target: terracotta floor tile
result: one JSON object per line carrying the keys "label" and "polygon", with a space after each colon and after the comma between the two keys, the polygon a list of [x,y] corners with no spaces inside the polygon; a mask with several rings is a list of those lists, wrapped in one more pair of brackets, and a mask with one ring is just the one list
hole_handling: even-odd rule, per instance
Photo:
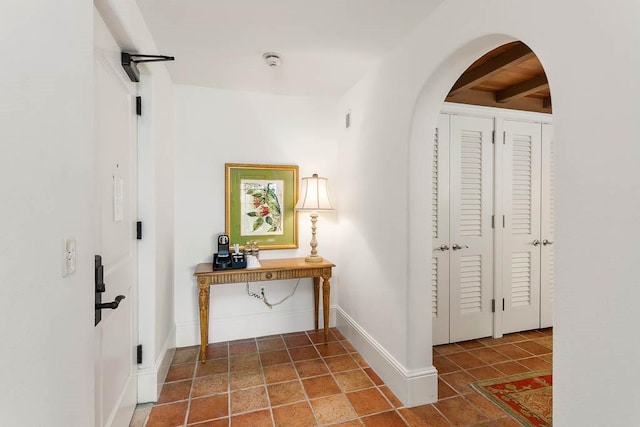
{"label": "terracotta floor tile", "polygon": [[346,349],[337,341],[333,341],[335,342],[330,342],[326,344],[318,344],[315,346],[318,353],[325,357],[338,355],[347,353]]}
{"label": "terracotta floor tile", "polygon": [[233,372],[246,370],[259,369],[261,366],[259,357],[257,353],[256,354],[252,354],[240,356],[232,357],[229,360],[229,370]]}
{"label": "terracotta floor tile", "polygon": [[349,353],[355,353],[358,351],[347,341],[340,341],[340,342],[347,351]]}
{"label": "terracotta floor tile", "polygon": [[308,397],[311,399],[327,396],[340,393],[340,389],[338,385],[330,375],[324,375],[326,376],[314,377],[301,380]]}
{"label": "terracotta floor tile", "polygon": [[308,402],[301,402],[290,405],[282,406],[272,409],[275,426],[280,427],[304,427],[315,426],[316,424],[315,418]]}
{"label": "terracotta floor tile", "polygon": [[438,380],[438,399],[444,399],[449,397],[456,396],[458,393],[440,378]]}
{"label": "terracotta floor tile", "polygon": [[[307,334],[313,343],[316,344],[324,343],[325,341],[324,336],[324,332],[323,330],[320,330],[316,331],[308,331]],[[328,342],[338,341],[338,340],[332,332],[333,331],[329,331],[328,340]]]}
{"label": "terracotta floor tile", "polygon": [[402,408],[398,411],[411,427],[450,427],[451,425],[433,405],[429,404],[411,408]]}
{"label": "terracotta floor tile", "polygon": [[511,359],[518,359],[522,358],[531,357],[532,354],[517,346],[513,344],[503,344],[497,346],[491,347],[495,350],[503,354]]}
{"label": "terracotta floor tile", "polygon": [[193,382],[192,397],[195,398],[215,394],[226,393],[228,392],[229,382],[228,374],[219,374],[217,375],[213,375],[195,378]]}
{"label": "terracotta floor tile", "polygon": [[464,369],[469,369],[479,367],[487,364],[470,353],[465,351],[465,352],[456,353],[448,355],[448,358],[453,362]]}
{"label": "terracotta floor tile", "polygon": [[540,355],[547,354],[551,353],[551,349],[543,346],[532,341],[526,341],[515,344],[519,347],[534,355]]}
{"label": "terracotta floor tile", "polygon": [[227,373],[229,369],[229,363],[228,359],[224,358],[219,358],[221,359],[207,360],[205,364],[197,363],[196,377],[212,375],[217,374]]}
{"label": "terracotta floor tile", "polygon": [[505,412],[503,411],[496,405],[478,393],[468,394],[463,397],[470,402],[486,416],[491,419],[499,418],[505,415]]}
{"label": "terracotta floor tile", "polygon": [[228,394],[221,394],[213,396],[194,399],[191,400],[188,417],[188,423],[192,423],[219,418],[226,417],[228,416]]}
{"label": "terracotta floor tile", "polygon": [[369,366],[369,365],[363,357],[359,354],[352,354],[352,356],[358,365],[362,368],[368,368]]}
{"label": "terracotta floor tile", "polygon": [[269,410],[263,410],[240,415],[233,416],[231,419],[231,427],[272,427],[273,423],[271,414]]}
{"label": "terracotta floor tile", "polygon": [[433,358],[433,364],[436,368],[438,370],[438,374],[443,374],[458,371],[462,369],[462,368],[449,359],[447,356],[437,356]]}
{"label": "terracotta floor tile", "polygon": [[303,347],[289,348],[289,353],[293,361],[298,361],[319,358],[321,357],[314,346],[305,346]]}
{"label": "terracotta floor tile", "polygon": [[173,427],[184,424],[187,410],[187,401],[157,406],[154,406],[151,411],[147,422],[147,426],[160,427]]}
{"label": "terracotta floor tile", "polygon": [[346,337],[335,327],[331,328],[330,327],[330,332],[333,333],[336,338],[341,341],[346,341]]}
{"label": "terracotta floor tile", "polygon": [[264,339],[257,341],[259,353],[286,349],[285,341],[281,337],[273,337]]}
{"label": "terracotta floor tile", "polygon": [[197,359],[199,352],[199,348],[193,347],[189,347],[187,348],[182,348],[176,349],[171,364],[172,365],[190,363],[194,363]]}
{"label": "terracotta floor tile", "polygon": [[[202,422],[201,423],[189,424],[189,426],[200,427],[228,427],[229,425],[229,418],[219,418],[219,419]],[[153,426],[149,426],[147,427],[151,427]]]}
{"label": "terracotta floor tile", "polygon": [[480,348],[485,347],[484,343],[478,340],[468,340],[470,341],[465,341],[456,343],[457,345],[466,350],[468,350]]}
{"label": "terracotta floor tile", "polygon": [[343,372],[341,372],[334,374],[335,379],[341,389],[345,392],[358,390],[366,388],[370,388],[374,386],[372,382],[362,369],[355,370]]}
{"label": "terracotta floor tile", "polygon": [[278,350],[274,351],[260,353],[260,357],[261,361],[263,367],[285,363],[291,361],[287,350]]}
{"label": "terracotta floor tile", "polygon": [[551,369],[552,364],[538,357],[531,357],[533,358],[522,359],[518,360],[518,364],[519,363],[533,371],[546,370]]}
{"label": "terracotta floor tile", "polygon": [[355,420],[353,420],[339,423],[335,424],[331,424],[331,426],[329,427],[362,427],[362,423],[359,418]]}
{"label": "terracotta floor tile", "polygon": [[538,356],[539,357],[547,362],[551,364],[553,363],[553,355],[551,354],[547,354]]}
{"label": "terracotta floor tile", "polygon": [[404,406],[402,403],[389,388],[385,385],[379,387],[379,389],[391,404],[394,408],[399,408]]}
{"label": "terracotta floor tile", "polygon": [[333,424],[350,420],[357,418],[357,415],[353,408],[343,393],[335,395],[324,397],[310,401],[315,416],[318,423],[322,425]]}
{"label": "terracotta floor tile", "polygon": [[351,355],[347,354],[338,356],[324,358],[324,361],[329,368],[333,373],[345,371],[350,370],[359,369],[359,367]]}
{"label": "terracotta floor tile", "polygon": [[230,388],[232,391],[247,388],[263,385],[265,384],[264,376],[261,369],[257,368],[258,369],[253,369],[244,371],[232,372],[229,377],[230,377]]}
{"label": "terracotta floor tile", "polygon": [[363,418],[362,420],[367,427],[406,427],[406,424],[396,411],[389,411]]}
{"label": "terracotta floor tile", "polygon": [[269,385],[268,388],[268,393],[271,406],[278,406],[301,401],[306,399],[306,397],[301,384],[299,380]]}
{"label": "terracotta floor tile", "polygon": [[227,342],[222,344],[210,344],[206,350],[207,360],[222,358],[228,358],[229,353],[228,350],[228,346]]}
{"label": "terracotta floor tile", "polygon": [[165,380],[165,383],[182,380],[188,379],[192,379],[195,366],[192,362],[191,364],[174,365],[170,367]]}
{"label": "terracotta floor tile", "polygon": [[231,412],[233,415],[241,413],[254,411],[268,407],[268,401],[265,386],[233,391],[230,396],[231,404]]}
{"label": "terracotta floor tile", "polygon": [[376,385],[383,385],[384,383],[382,380],[375,372],[372,368],[364,368],[364,372],[368,375],[372,382]]}
{"label": "terracotta floor tile", "polygon": [[527,339],[534,339],[539,338],[545,336],[545,334],[544,334],[538,330],[529,330],[531,331],[527,331],[519,332],[519,334],[523,336]]}
{"label": "terracotta floor tile", "polygon": [[304,378],[322,375],[328,374],[329,370],[322,359],[313,359],[299,362],[295,362],[294,365],[300,377]]}
{"label": "terracotta floor tile", "polygon": [[467,370],[467,372],[479,380],[498,378],[505,375],[500,371],[491,366],[486,366]]}
{"label": "terracotta floor tile", "polygon": [[449,421],[457,425],[469,425],[475,423],[486,421],[488,418],[482,413],[461,396],[459,397],[454,397],[437,402],[434,405]]}
{"label": "terracotta floor tile", "polygon": [[255,354],[257,353],[257,346],[255,340],[246,341],[242,340],[244,341],[232,342],[229,343],[229,357],[248,355]]}
{"label": "terracotta floor tile", "polygon": [[306,334],[298,334],[290,336],[284,336],[283,338],[287,347],[290,348],[308,346],[312,344],[311,340],[309,338]]}
{"label": "terracotta floor tile", "polygon": [[520,364],[515,361],[509,361],[493,365],[493,367],[504,373],[507,376],[525,372],[529,371],[530,369]]}
{"label": "terracotta floor tile", "polygon": [[464,371],[453,372],[455,373],[445,374],[439,377],[444,381],[451,387],[459,394],[464,394],[469,393],[475,391],[471,388],[470,384],[476,381],[475,377]]}
{"label": "terracotta floor tile", "polygon": [[286,363],[284,364],[275,365],[273,366],[263,367],[264,376],[267,384],[269,384],[297,379],[297,375],[296,370],[293,363]]}
{"label": "terracotta floor tile", "polygon": [[159,398],[157,402],[159,404],[179,401],[183,400],[188,399],[191,391],[192,381],[190,378],[189,380],[173,382],[165,384],[162,389]]}
{"label": "terracotta floor tile", "polygon": [[545,337],[538,339],[532,341],[538,344],[551,350],[553,349],[553,338],[549,336],[545,336]]}
{"label": "terracotta floor tile", "polygon": [[453,342],[452,344],[449,344],[437,346],[437,350],[438,354],[442,355],[446,355],[459,352],[464,351],[464,349]]}
{"label": "terracotta floor tile", "polygon": [[363,416],[380,412],[392,409],[390,404],[378,390],[377,388],[372,388],[364,390],[352,392],[346,394],[353,407],[359,416]]}
{"label": "terracotta floor tile", "polygon": [[507,361],[510,359],[509,357],[493,349],[493,348],[486,347],[484,348],[470,350],[470,353],[488,365],[502,362]]}

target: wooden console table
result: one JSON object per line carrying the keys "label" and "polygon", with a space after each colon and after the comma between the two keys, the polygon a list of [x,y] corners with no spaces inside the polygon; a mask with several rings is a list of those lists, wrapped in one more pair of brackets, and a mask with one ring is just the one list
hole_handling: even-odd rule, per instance
{"label": "wooden console table", "polygon": [[323,315],[325,344],[328,340],[329,323],[330,289],[330,278],[334,264],[326,260],[319,263],[307,263],[304,258],[290,258],[284,259],[260,260],[261,268],[212,271],[212,263],[202,263],[198,265],[194,274],[197,279],[199,290],[200,336],[201,340],[200,359],[202,363],[206,363],[206,349],[208,342],[209,304],[209,287],[213,285],[304,278],[313,278],[315,319],[315,329],[318,329],[319,305],[319,292],[320,278],[323,278]]}

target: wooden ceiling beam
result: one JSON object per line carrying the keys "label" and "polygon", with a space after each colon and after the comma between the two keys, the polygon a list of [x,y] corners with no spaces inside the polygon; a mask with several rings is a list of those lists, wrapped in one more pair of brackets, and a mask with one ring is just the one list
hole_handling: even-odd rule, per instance
{"label": "wooden ceiling beam", "polygon": [[500,72],[509,67],[514,66],[535,57],[535,54],[524,44],[522,43],[495,57],[473,69],[466,72],[461,76],[450,91],[448,96],[453,96],[458,92],[469,88],[500,73]]}
{"label": "wooden ceiling beam", "polygon": [[496,102],[503,103],[526,96],[549,87],[548,81],[546,75],[543,73],[533,78],[505,89],[496,93]]}
{"label": "wooden ceiling beam", "polygon": [[551,108],[552,106],[552,102],[551,97],[545,97],[543,100],[543,108]]}

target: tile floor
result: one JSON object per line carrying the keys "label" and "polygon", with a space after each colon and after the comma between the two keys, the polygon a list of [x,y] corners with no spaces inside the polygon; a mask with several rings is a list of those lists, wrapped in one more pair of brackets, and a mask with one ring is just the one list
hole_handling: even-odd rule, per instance
{"label": "tile floor", "polygon": [[434,347],[434,364],[439,372],[439,399],[437,403],[406,409],[337,329],[331,329],[329,344],[324,345],[322,332],[310,331],[208,345],[206,364],[198,363],[198,347],[178,348],[158,402],[139,407],[130,426],[138,427],[175,426],[225,427],[232,426],[363,426],[519,426],[516,422],[471,388],[470,384],[477,380],[501,377],[531,370],[549,369],[552,365],[552,329],[511,334],[499,339],[488,338]]}

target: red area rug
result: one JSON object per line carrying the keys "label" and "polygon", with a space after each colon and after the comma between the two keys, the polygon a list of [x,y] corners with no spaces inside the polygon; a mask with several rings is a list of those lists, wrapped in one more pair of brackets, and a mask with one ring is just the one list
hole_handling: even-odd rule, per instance
{"label": "red area rug", "polygon": [[543,427],[552,425],[552,371],[541,371],[539,372],[529,372],[504,378],[480,381],[473,383],[472,387],[479,392],[525,426]]}

